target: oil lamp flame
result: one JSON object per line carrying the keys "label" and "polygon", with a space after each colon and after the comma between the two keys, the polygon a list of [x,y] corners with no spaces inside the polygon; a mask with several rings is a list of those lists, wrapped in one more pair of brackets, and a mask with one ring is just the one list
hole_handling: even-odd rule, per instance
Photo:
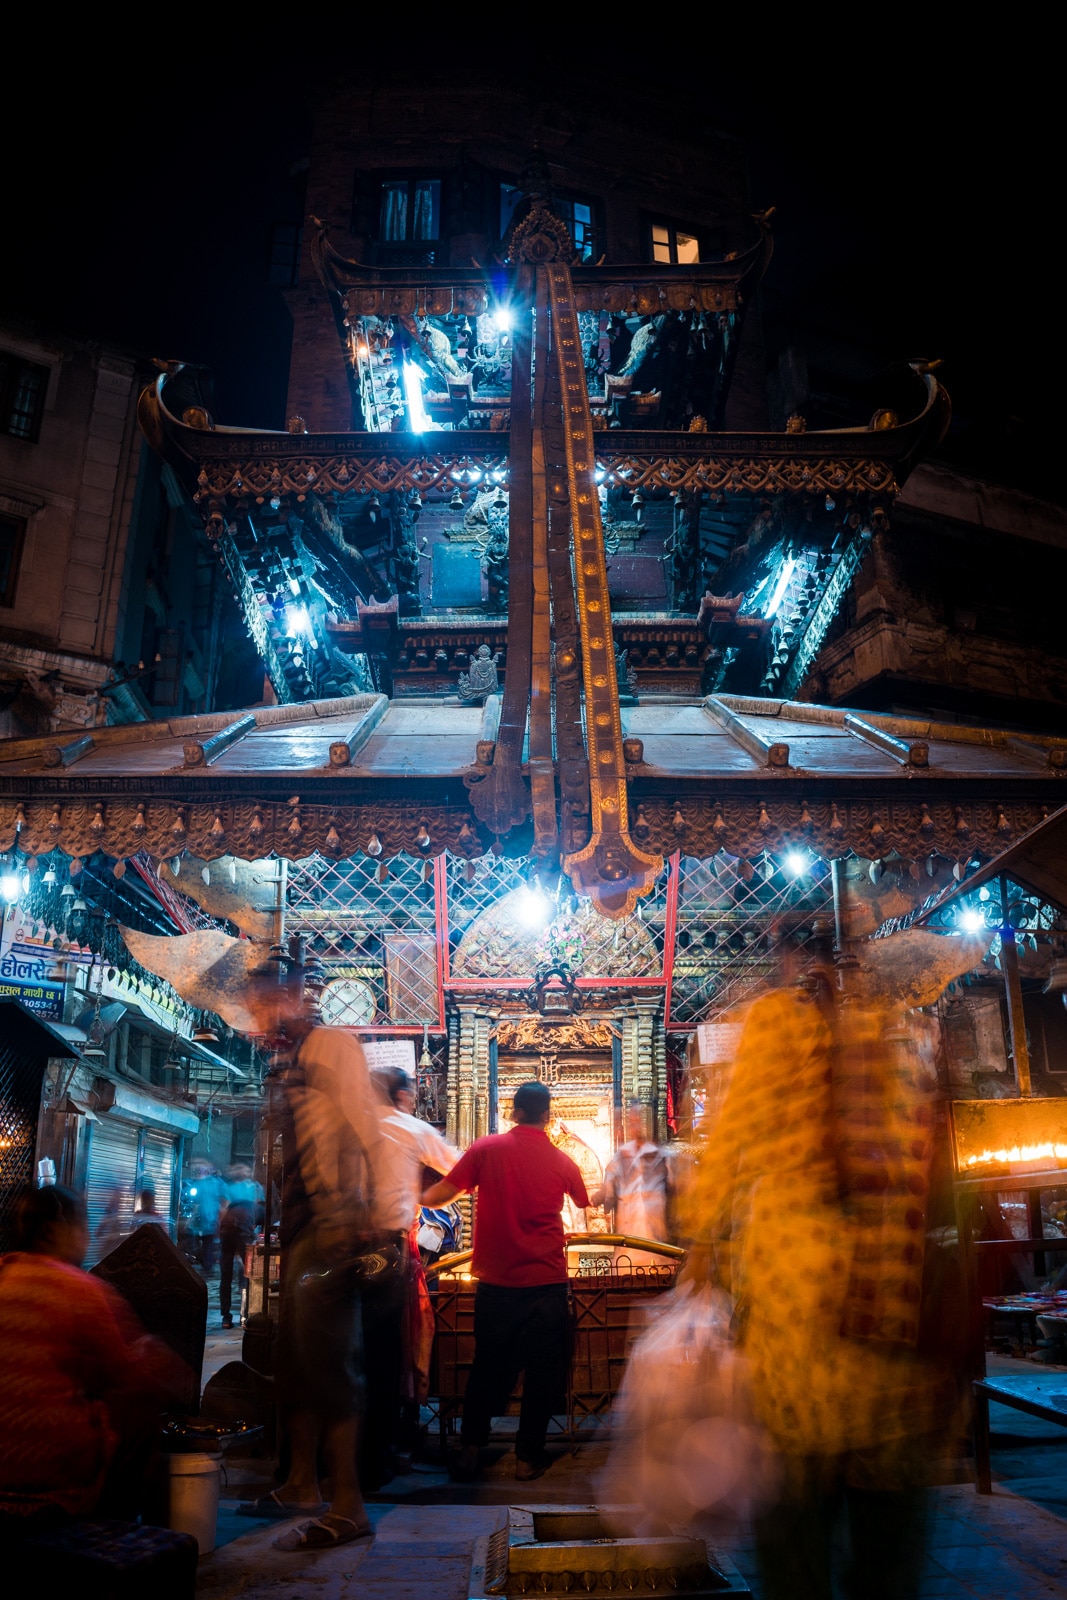
{"label": "oil lamp flame", "polygon": [[1054,1160],[1067,1161],[1067,1143],[1046,1142],[1040,1144],[1016,1146],[994,1150],[987,1149],[977,1154],[968,1155],[966,1164],[970,1168],[986,1165],[1005,1165],[1021,1163],[1031,1163]]}

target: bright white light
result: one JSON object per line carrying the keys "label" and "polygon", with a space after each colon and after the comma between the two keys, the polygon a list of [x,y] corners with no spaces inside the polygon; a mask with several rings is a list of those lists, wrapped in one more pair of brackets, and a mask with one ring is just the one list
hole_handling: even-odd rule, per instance
{"label": "bright white light", "polygon": [[774,617],[782,603],[796,564],[796,557],[787,557],[784,561],[777,580],[769,600],[764,609],[764,616],[769,619]]}
{"label": "bright white light", "polygon": [[973,933],[983,930],[985,926],[985,919],[981,913],[972,909],[968,909],[961,912],[958,919],[958,925],[964,932]]}
{"label": "bright white light", "polygon": [[597,468],[594,475],[596,484],[599,485],[603,483],[605,478],[605,473],[603,469]]}
{"label": "bright white light", "polygon": [[493,319],[496,328],[501,334],[509,331],[512,325],[512,314],[508,306],[500,305],[495,310]]}
{"label": "bright white light", "polygon": [[411,430],[418,433],[427,430],[430,426],[430,419],[425,409],[422,394],[422,373],[411,362],[405,362],[402,369],[403,383]]}
{"label": "bright white light", "polygon": [[519,893],[516,908],[519,920],[527,927],[543,926],[548,920],[552,909],[552,902],[540,889],[526,885]]}
{"label": "bright white light", "polygon": [[9,872],[0,877],[0,898],[9,905],[13,904],[17,901],[21,887],[19,877],[15,874]]}
{"label": "bright white light", "polygon": [[298,580],[292,577],[289,577],[288,582],[291,593],[295,596],[299,595],[300,591],[300,585]]}
{"label": "bright white light", "polygon": [[791,851],[785,856],[783,865],[792,877],[798,877],[806,873],[809,868],[809,860],[804,854],[798,851]]}
{"label": "bright white light", "polygon": [[286,606],[285,613],[286,631],[289,636],[295,638],[302,634],[311,637],[313,633],[312,621],[306,606]]}

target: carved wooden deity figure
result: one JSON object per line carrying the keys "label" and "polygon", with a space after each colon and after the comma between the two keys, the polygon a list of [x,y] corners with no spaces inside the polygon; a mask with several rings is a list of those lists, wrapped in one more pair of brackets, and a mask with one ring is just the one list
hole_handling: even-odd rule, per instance
{"label": "carved wooden deity figure", "polygon": [[472,660],[469,673],[461,673],[458,682],[458,693],[460,700],[466,704],[483,705],[489,695],[497,692],[499,685],[498,672],[496,660],[491,654],[488,646],[482,644]]}

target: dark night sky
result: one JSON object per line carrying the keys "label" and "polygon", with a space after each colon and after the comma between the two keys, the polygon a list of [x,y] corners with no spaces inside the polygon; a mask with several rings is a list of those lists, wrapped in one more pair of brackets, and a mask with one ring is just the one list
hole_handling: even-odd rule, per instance
{"label": "dark night sky", "polygon": [[[910,36],[888,55],[857,39],[832,68],[810,44],[790,62],[786,46],[751,71],[688,64],[725,58],[690,46],[684,33],[662,46],[662,76],[747,142],[754,207],[776,204],[776,253],[764,291],[763,317],[770,347],[799,325],[844,334],[872,353],[875,365],[937,355],[957,413],[947,455],[982,472],[1058,498],[1062,404],[1062,267],[1052,244],[1060,232],[1056,151],[1062,148],[1051,83],[1018,46],[967,44],[967,71],[945,64],[952,52],[925,53]],[[248,425],[281,426],[290,324],[279,294],[265,282],[270,220],[300,217],[300,194],[288,170],[306,152],[309,114],[323,67],[320,47],[291,46],[280,37],[256,57],[187,47],[130,63],[130,81],[106,85],[73,46],[52,67],[50,107],[42,121],[40,83],[28,79],[9,101],[11,125],[39,129],[3,173],[9,240],[0,287],[0,310],[75,333],[117,340],[140,350],[202,362],[214,369],[219,418]],[[649,65],[637,41],[596,54],[597,74],[638,110]],[[584,68],[551,89],[555,99],[580,98]],[[473,68],[458,45],[452,56],[467,80]],[[724,53],[751,62],[754,40]]]}

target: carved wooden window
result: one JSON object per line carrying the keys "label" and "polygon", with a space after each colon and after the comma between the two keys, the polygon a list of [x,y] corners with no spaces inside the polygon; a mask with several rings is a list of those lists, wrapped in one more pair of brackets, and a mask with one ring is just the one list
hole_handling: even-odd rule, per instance
{"label": "carved wooden window", "polygon": [[699,238],[695,230],[663,221],[653,220],[650,225],[651,258],[654,262],[668,264],[698,264],[701,258]]}
{"label": "carved wooden window", "polygon": [[49,375],[48,367],[27,361],[13,354],[0,351],[0,431],[22,440],[34,443],[38,439],[46,395]]}
{"label": "carved wooden window", "polygon": [[397,243],[438,240],[440,234],[441,184],[439,179],[424,177],[391,177],[382,181],[379,238],[382,243]]}
{"label": "carved wooden window", "polygon": [[0,606],[9,607],[14,604],[17,581],[26,527],[26,519],[0,512]]}

